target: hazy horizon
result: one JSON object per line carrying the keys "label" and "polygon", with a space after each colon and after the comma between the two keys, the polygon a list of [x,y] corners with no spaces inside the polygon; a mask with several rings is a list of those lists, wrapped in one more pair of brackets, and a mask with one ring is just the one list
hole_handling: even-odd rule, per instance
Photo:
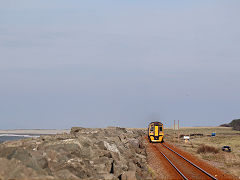
{"label": "hazy horizon", "polygon": [[182,126],[217,126],[240,117],[240,86],[239,82],[240,72],[240,36],[239,13],[240,1],[235,0],[229,1],[166,1],[112,1],[108,0],[96,1],[55,0],[49,1],[12,0],[2,2],[0,8],[0,122],[0,129],[67,129],[73,126],[94,127],[120,126],[125,127],[146,127],[150,121],[155,120],[161,121],[168,127],[173,126],[173,120],[180,120]]}

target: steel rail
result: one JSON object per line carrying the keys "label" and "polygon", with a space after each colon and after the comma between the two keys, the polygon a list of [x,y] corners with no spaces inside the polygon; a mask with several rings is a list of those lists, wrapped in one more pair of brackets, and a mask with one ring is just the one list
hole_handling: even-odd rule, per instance
{"label": "steel rail", "polygon": [[160,151],[159,151],[168,161],[176,170],[183,178],[184,180],[188,180],[178,168],[167,158],[165,154]]}
{"label": "steel rail", "polygon": [[204,170],[199,167],[184,157],[170,148],[167,146],[163,144],[162,145],[168,149],[173,152],[186,161],[201,171],[205,174],[209,176],[211,178],[215,180],[217,180],[217,178],[216,178],[210,174],[208,173]]}

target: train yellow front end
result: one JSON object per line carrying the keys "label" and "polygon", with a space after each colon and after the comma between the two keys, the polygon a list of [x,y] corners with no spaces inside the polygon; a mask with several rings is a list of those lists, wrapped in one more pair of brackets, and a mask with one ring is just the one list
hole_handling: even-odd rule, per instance
{"label": "train yellow front end", "polygon": [[152,122],[149,124],[148,131],[148,137],[150,142],[163,142],[164,137],[163,124],[160,122]]}

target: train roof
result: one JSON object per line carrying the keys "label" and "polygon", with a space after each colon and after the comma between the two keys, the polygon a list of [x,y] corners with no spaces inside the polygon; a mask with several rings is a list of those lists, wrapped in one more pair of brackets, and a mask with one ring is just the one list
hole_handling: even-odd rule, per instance
{"label": "train roof", "polygon": [[154,122],[148,123],[150,124],[154,123],[155,124],[161,124],[162,126],[163,123],[156,121],[152,121]]}

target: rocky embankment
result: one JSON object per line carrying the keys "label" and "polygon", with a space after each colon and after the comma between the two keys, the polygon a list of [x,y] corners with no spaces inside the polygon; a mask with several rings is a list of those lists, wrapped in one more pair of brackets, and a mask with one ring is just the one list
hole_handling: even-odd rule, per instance
{"label": "rocky embankment", "polygon": [[94,129],[73,127],[69,134],[48,135],[42,136],[39,138],[33,138],[16,141],[11,141],[0,144],[0,179],[120,179],[124,180],[131,179],[152,179],[146,161],[146,153],[144,145],[142,142],[143,130],[135,130],[115,127],[103,129]]}

